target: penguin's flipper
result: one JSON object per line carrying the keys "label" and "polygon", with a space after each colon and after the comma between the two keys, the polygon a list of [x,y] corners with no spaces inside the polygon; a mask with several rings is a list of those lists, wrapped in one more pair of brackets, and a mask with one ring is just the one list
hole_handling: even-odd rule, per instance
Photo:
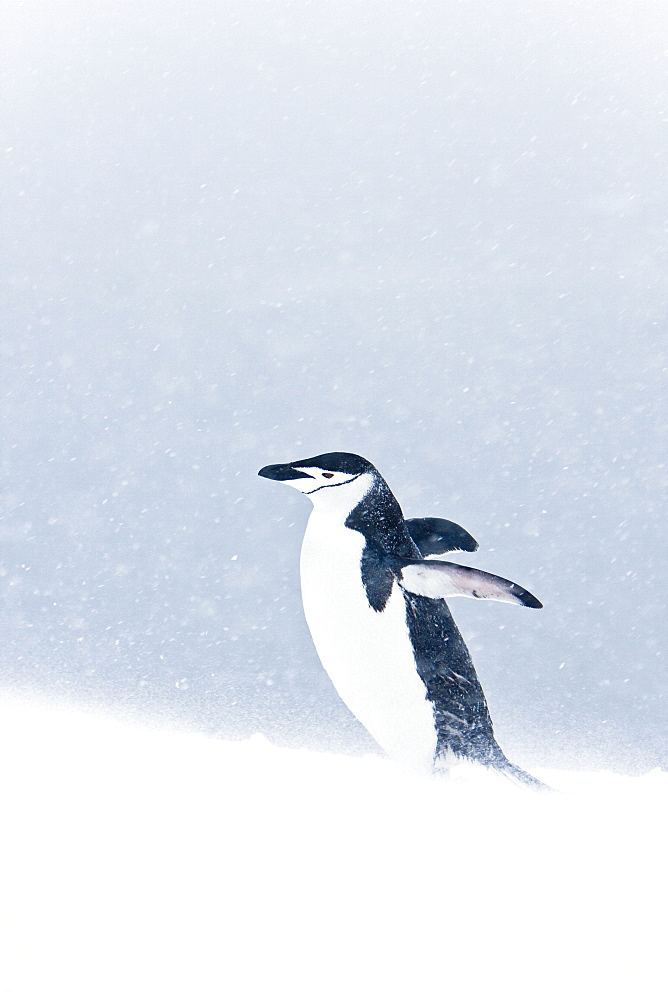
{"label": "penguin's flipper", "polygon": [[415,595],[436,599],[461,596],[483,599],[488,599],[536,608],[542,608],[541,602],[525,589],[508,580],[480,570],[448,562],[432,560],[397,560],[395,572],[399,583],[403,589]]}
{"label": "penguin's flipper", "polygon": [[433,518],[412,518],[405,521],[407,530],[423,556],[438,555],[452,551],[461,551],[474,552],[478,547],[478,543],[468,532],[459,525],[446,519],[431,517]]}

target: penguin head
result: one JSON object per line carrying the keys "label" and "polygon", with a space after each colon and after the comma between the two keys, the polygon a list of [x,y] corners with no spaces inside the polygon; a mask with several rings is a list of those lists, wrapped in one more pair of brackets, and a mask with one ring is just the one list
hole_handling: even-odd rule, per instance
{"label": "penguin head", "polygon": [[369,490],[378,476],[376,469],[370,462],[358,455],[342,452],[333,452],[289,463],[266,466],[259,471],[258,476],[277,481],[284,482],[310,497],[315,506],[326,508],[346,508],[351,511]]}

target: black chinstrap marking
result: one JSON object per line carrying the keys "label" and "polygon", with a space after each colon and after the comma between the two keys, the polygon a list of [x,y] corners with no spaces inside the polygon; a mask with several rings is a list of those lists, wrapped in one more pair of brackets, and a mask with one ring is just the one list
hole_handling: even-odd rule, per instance
{"label": "black chinstrap marking", "polygon": [[352,477],[352,478],[341,483],[330,483],[322,485],[313,490],[308,491],[304,491],[305,495],[310,496],[323,489],[332,488],[336,488],[341,486],[345,486],[359,479],[364,473],[362,472]]}

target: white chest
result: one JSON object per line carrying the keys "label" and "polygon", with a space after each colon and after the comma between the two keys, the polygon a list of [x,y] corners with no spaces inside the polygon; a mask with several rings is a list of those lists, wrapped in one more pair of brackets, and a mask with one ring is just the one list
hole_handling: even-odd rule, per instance
{"label": "white chest", "polygon": [[415,768],[429,770],[432,764],[436,741],[432,705],[426,699],[426,689],[417,672],[407,627],[404,595],[396,583],[385,609],[378,613],[370,607],[361,578],[360,563],[365,541],[362,534],[349,529],[332,517],[314,510],[309,520],[303,543],[301,559],[301,583],[305,614],[317,652],[340,697],[390,756]]}

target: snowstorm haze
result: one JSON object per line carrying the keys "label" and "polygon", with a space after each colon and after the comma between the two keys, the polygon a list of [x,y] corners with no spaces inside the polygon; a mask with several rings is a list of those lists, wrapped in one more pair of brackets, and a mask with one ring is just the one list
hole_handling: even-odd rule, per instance
{"label": "snowstorm haze", "polygon": [[283,745],[373,753],[376,746],[338,700],[314,652],[300,608],[298,554],[310,503],[257,477],[259,467],[339,449],[363,454],[384,474],[408,516],[443,516],[461,523],[481,544],[476,555],[459,560],[515,580],[545,602],[542,612],[454,599],[451,608],[470,646],[502,747],[517,764],[639,772],[667,764],[665,659],[665,426],[667,214],[665,7],[654,2],[300,2],[6,4],[2,14],[2,329],[2,687],[226,737],[262,734]]}

